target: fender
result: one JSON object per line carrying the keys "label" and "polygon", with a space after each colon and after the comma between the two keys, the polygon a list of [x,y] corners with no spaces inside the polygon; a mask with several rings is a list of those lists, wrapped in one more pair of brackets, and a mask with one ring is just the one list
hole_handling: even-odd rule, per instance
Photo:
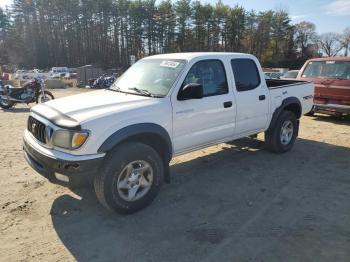
{"label": "fender", "polygon": [[97,152],[107,152],[115,146],[123,141],[127,140],[127,139],[137,135],[146,135],[153,134],[158,136],[165,143],[167,147],[165,151],[167,152],[164,161],[164,180],[166,183],[170,183],[170,170],[169,163],[172,157],[173,150],[171,141],[170,137],[168,133],[164,128],[159,125],[151,123],[139,123],[141,124],[136,124],[125,127],[117,131],[108,137],[99,148]]}
{"label": "fender", "polygon": [[117,131],[108,137],[99,148],[98,151],[99,153],[108,151],[121,142],[133,136],[137,135],[141,135],[154,134],[159,136],[165,142],[167,146],[167,150],[169,153],[168,158],[171,159],[172,155],[172,143],[169,135],[167,131],[161,126],[157,124],[151,123],[142,123],[138,124],[134,124],[123,128]]}
{"label": "fender", "polygon": [[302,109],[301,104],[298,98],[294,97],[288,97],[282,101],[282,104],[277,108],[276,109],[273,114],[272,117],[269,127],[267,130],[268,133],[273,127],[274,127],[278,117],[283,110],[287,107],[292,104],[296,104],[299,106],[300,114],[297,115],[297,119],[299,119],[301,117],[301,113]]}

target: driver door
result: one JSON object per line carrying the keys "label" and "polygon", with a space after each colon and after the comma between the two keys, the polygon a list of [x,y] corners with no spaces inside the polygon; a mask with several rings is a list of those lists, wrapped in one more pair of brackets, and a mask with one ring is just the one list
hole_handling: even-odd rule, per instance
{"label": "driver door", "polygon": [[[173,143],[175,154],[183,152],[209,144],[227,137],[232,137],[234,133],[235,121],[235,106],[233,94],[229,89],[225,65],[223,61],[217,59],[213,60],[203,60],[194,64],[188,72],[180,88],[172,97],[173,111]],[[191,83],[200,84],[203,88],[203,98],[197,99],[179,100],[178,94],[184,86]]]}

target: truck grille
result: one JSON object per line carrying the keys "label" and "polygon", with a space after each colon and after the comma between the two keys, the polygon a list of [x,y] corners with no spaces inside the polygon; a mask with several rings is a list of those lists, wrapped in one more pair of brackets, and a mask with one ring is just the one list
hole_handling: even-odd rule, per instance
{"label": "truck grille", "polygon": [[28,131],[31,132],[36,139],[45,144],[46,144],[46,128],[45,124],[44,124],[31,116],[29,116],[27,126]]}

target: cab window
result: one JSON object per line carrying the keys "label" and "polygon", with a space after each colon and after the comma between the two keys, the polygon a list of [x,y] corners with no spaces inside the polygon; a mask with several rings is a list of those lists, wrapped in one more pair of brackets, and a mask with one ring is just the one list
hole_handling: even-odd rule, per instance
{"label": "cab window", "polygon": [[226,75],[224,67],[220,60],[206,60],[195,63],[192,67],[188,73],[182,85],[182,88],[188,84],[194,83],[202,85],[203,89],[203,96],[205,97],[224,94],[228,93],[228,87]]}
{"label": "cab window", "polygon": [[258,69],[255,63],[252,59],[233,59],[232,61],[231,59],[231,64],[235,80],[236,87],[237,91],[247,91],[252,90],[259,86],[261,81]]}

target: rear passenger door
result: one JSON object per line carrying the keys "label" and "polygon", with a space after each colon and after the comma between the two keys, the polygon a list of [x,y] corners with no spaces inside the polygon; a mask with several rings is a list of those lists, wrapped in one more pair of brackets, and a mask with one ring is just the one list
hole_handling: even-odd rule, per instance
{"label": "rear passenger door", "polygon": [[254,132],[258,132],[263,130],[266,128],[268,117],[268,89],[266,85],[265,79],[262,79],[255,61],[249,58],[239,58],[231,60],[231,65],[234,77],[237,109],[236,122],[236,130],[235,135]]}

